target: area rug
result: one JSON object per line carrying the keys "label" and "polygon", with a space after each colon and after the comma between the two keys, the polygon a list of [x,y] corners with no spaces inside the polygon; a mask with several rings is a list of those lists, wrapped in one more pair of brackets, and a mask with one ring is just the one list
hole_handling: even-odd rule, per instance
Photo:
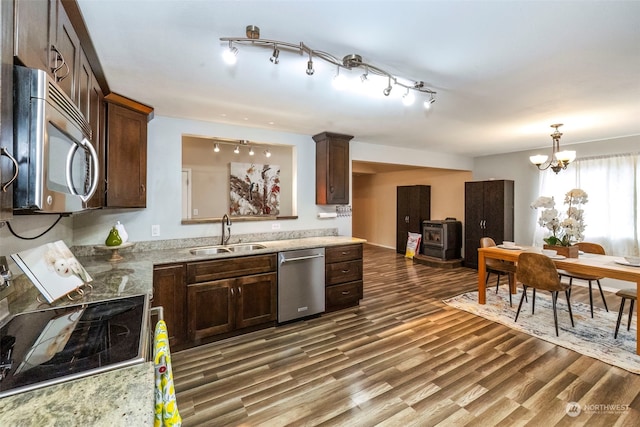
{"label": "area rug", "polygon": [[524,302],[517,323],[514,321],[522,290],[513,296],[513,307],[509,306],[507,286],[501,286],[497,295],[494,288],[488,290],[485,306],[478,304],[478,291],[463,294],[443,301],[450,306],[485,318],[536,337],[640,375],[640,356],[636,354],[636,336],[637,320],[634,314],[630,331],[626,329],[628,317],[629,300],[626,304],[617,339],[613,339],[618,312],[605,310],[598,307],[599,296],[594,294],[594,317],[590,318],[590,305],[571,301],[575,327],[571,325],[564,294],[560,294],[557,304],[559,336],[555,334],[551,296],[549,292],[538,291],[536,295],[535,314],[531,314],[532,291],[528,290],[528,301]]}

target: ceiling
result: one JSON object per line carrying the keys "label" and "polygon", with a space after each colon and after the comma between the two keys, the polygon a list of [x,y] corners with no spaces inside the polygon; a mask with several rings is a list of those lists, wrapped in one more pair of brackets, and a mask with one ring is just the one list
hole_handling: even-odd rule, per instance
{"label": "ceiling", "polygon": [[[640,1],[440,1],[366,0],[348,1],[324,0],[305,1],[77,0],[111,90],[154,107],[157,115],[219,122],[310,135],[325,131],[354,135],[356,141],[472,156],[478,156],[540,148],[551,151],[550,124],[563,123],[561,145],[640,134]],[[245,37],[245,26],[254,24],[261,29],[261,38],[304,44],[340,58],[356,52],[365,61],[402,78],[423,82],[438,94],[432,108],[426,112],[420,102],[408,108],[399,101],[405,90],[396,86],[388,97],[381,96],[386,80],[371,95],[334,89],[331,83],[337,67],[314,60],[315,75],[306,75],[307,56],[281,51],[279,65],[270,63],[271,49],[240,45],[237,65],[227,66],[220,55],[229,46],[220,37]],[[363,69],[340,71],[359,83]]]}

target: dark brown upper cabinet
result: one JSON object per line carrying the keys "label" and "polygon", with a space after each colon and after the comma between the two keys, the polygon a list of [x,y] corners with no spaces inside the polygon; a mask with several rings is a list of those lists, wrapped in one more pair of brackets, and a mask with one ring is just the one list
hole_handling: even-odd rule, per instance
{"label": "dark brown upper cabinet", "polygon": [[26,67],[40,69],[46,71],[52,75],[49,67],[50,55],[50,41],[51,19],[55,6],[55,0],[14,0],[15,23],[14,40],[14,55],[18,62]]}
{"label": "dark brown upper cabinet", "polygon": [[353,136],[327,132],[323,132],[312,137],[316,143],[316,204],[322,205],[339,204],[348,204],[350,200],[349,193],[350,189],[349,168],[349,143]]}
{"label": "dark brown upper cabinet", "polygon": [[153,116],[153,108],[111,92],[105,97],[106,105],[106,182],[105,207],[132,208],[146,208],[147,147],[147,123]]}

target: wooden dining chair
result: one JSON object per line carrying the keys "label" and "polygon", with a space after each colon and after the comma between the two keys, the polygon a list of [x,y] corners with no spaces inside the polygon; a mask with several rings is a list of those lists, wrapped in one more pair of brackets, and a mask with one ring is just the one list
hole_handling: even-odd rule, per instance
{"label": "wooden dining chair", "polygon": [[[485,258],[486,274],[485,285],[488,283],[490,274],[497,274],[496,289],[496,293],[498,292],[501,275],[507,275],[509,287],[509,296],[510,306],[512,306],[512,296],[511,291],[513,284],[513,277],[516,272],[516,267],[514,263],[490,258]],[[495,241],[489,237],[483,237],[480,241],[480,248],[495,247],[496,245]]]}
{"label": "wooden dining chair", "polygon": [[630,301],[630,306],[628,318],[627,330],[631,330],[630,329],[634,308],[634,304],[637,299],[637,289],[623,289],[616,292],[616,295],[622,298],[621,301],[620,307],[614,334],[614,339],[618,338],[617,337],[623,313],[626,300],[629,299]]}
{"label": "wooden dining chair", "polygon": [[[602,300],[606,311],[608,312],[608,309],[606,301],[600,282],[603,277],[597,276],[570,273],[563,270],[559,270],[559,276],[569,278],[569,286],[571,287],[574,278],[575,279],[583,280],[588,282],[589,294],[589,298],[591,310],[591,316],[593,319],[593,305],[592,284],[593,280],[597,283]],[[576,244],[582,252],[595,254],[606,255],[604,248],[599,244],[587,242],[580,242]]]}
{"label": "wooden dining chair", "polygon": [[515,319],[516,323],[520,312],[528,287],[533,288],[532,307],[532,314],[534,314],[536,289],[544,290],[551,292],[556,335],[559,336],[556,304],[559,292],[564,290],[566,298],[572,326],[574,326],[574,322],[570,302],[570,298],[569,285],[561,281],[554,263],[550,258],[542,254],[530,252],[522,252],[518,258],[516,272],[519,281],[522,282],[524,288]]}

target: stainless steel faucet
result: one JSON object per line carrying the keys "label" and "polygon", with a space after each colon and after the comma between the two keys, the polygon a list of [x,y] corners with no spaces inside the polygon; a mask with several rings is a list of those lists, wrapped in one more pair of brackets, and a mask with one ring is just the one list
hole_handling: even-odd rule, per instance
{"label": "stainless steel faucet", "polygon": [[[232,224],[227,214],[224,214],[222,218],[222,228],[221,241],[221,245],[226,245],[228,242],[230,238],[231,230],[231,226]],[[227,235],[225,239],[225,236],[225,224],[227,227]]]}

